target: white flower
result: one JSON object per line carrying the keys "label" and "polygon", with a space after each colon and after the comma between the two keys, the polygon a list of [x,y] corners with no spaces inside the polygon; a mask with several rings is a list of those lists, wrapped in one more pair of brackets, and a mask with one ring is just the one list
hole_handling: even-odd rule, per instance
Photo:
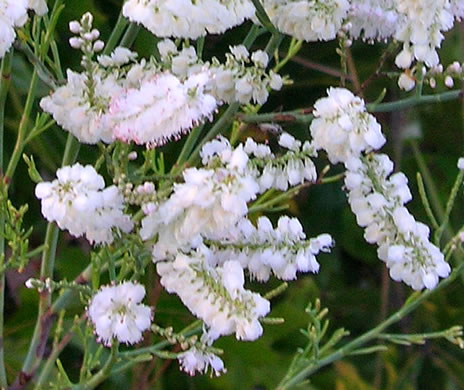
{"label": "white flower", "polygon": [[281,156],[276,156],[272,153],[267,145],[257,144],[251,140],[247,140],[244,149],[248,154],[256,156],[250,161],[249,166],[260,186],[260,192],[264,192],[270,188],[274,188],[284,192],[291,186],[302,184],[306,181],[313,182],[317,179],[317,174],[316,169],[311,157],[315,156],[314,148],[306,141],[303,145],[291,135],[284,132],[279,139],[279,145],[289,150]]}
{"label": "white flower", "polygon": [[47,14],[48,8],[46,2],[46,0],[28,0],[28,8],[33,10],[39,15],[44,15],[46,12]]}
{"label": "white flower", "polygon": [[350,36],[354,38],[361,37],[366,40],[382,40],[390,38],[395,32],[401,19],[394,6],[394,0],[357,0],[351,2],[348,18],[349,32]]}
{"label": "white flower", "polygon": [[408,91],[412,90],[415,86],[415,79],[407,72],[403,72],[400,76],[398,80],[398,86],[403,90]]}
{"label": "white flower", "polygon": [[225,236],[233,225],[248,212],[247,203],[256,197],[259,187],[251,175],[245,172],[241,174],[237,169],[219,168],[215,170],[190,168],[183,171],[184,183],[174,185],[174,191],[168,200],[159,205],[153,212],[145,217],[142,221],[141,238],[146,240],[158,234],[158,239],[154,249],[154,259],[162,259],[186,245],[190,248],[191,242],[200,235],[213,239]]}
{"label": "white flower", "polygon": [[149,146],[154,146],[162,144],[174,137],[178,137],[211,116],[218,105],[214,97],[204,92],[204,88],[209,79],[208,74],[202,73],[191,76],[182,83],[175,75],[164,73],[158,75],[152,79],[141,83],[140,87],[128,89],[122,94],[111,101],[107,117],[108,126],[113,128],[113,136],[126,142],[133,141],[138,144],[145,144]]}
{"label": "white flower", "polygon": [[213,375],[219,376],[223,373],[227,372],[224,366],[223,360],[214,354],[202,351],[195,347],[191,347],[190,349],[178,355],[177,359],[178,359],[180,367],[182,370],[192,376],[194,376],[196,372],[203,373],[207,373],[210,367]]}
{"label": "white flower", "polygon": [[397,55],[395,59],[395,63],[399,68],[406,69],[410,67],[413,60],[413,53],[410,49],[409,47],[405,46],[401,52]]}
{"label": "white flower", "polygon": [[92,166],[88,165],[84,167],[78,163],[71,166],[67,166],[57,170],[57,179],[52,182],[42,182],[37,185],[35,191],[36,196],[41,200],[42,213],[47,220],[56,222],[61,229],[68,230],[73,236],[78,237],[85,235],[90,242],[100,244],[113,242],[114,238],[112,229],[116,228],[128,233],[134,227],[129,216],[123,213],[123,198],[116,186],[105,187],[104,179],[95,170]]}
{"label": "white flower", "polygon": [[[427,66],[432,67],[438,65],[439,59],[436,49],[439,48],[444,37],[442,32],[449,30],[453,26],[454,16],[451,12],[450,4],[450,0],[424,0],[420,1],[412,0],[395,0],[394,5],[402,20],[397,26],[394,36],[397,40],[404,42],[404,50],[410,50],[413,54],[416,60],[425,62]],[[408,61],[397,60],[397,65],[409,67]],[[401,51],[400,56],[405,54]]]}
{"label": "white flower", "polygon": [[[67,73],[67,83],[59,88],[49,96],[42,98],[40,105],[43,110],[50,113],[58,124],[66,130],[72,133],[80,142],[94,144],[100,141],[108,143],[113,141],[112,129],[107,126],[104,119],[104,114],[107,112],[109,103],[111,97],[115,98],[121,94],[123,90],[123,86],[117,81],[113,75],[105,75],[101,72],[96,71],[90,80],[88,75],[84,73],[78,73],[68,70]],[[89,85],[93,85],[93,90],[89,91]]]}
{"label": "white flower", "polygon": [[388,156],[381,154],[357,158],[353,158],[347,161],[345,165],[347,169],[345,184],[348,191],[348,200],[359,225],[365,228],[365,238],[367,242],[378,244],[378,257],[385,262],[390,271],[390,276],[396,281],[403,281],[415,290],[430,289],[435,287],[440,277],[447,277],[450,272],[450,267],[440,250],[429,241],[429,228],[424,224],[417,222],[404,205],[412,198],[407,182],[406,176],[401,172],[391,175],[393,164]]}
{"label": "white flower", "polygon": [[0,57],[1,59],[10,48],[16,36],[14,28],[17,27],[21,27],[27,20],[27,16],[28,0],[3,0],[0,4]]}
{"label": "white flower", "polygon": [[133,52],[127,48],[121,47],[117,47],[110,56],[104,55],[98,56],[98,62],[104,67],[116,66],[120,66],[124,65],[137,58],[137,53]]}
{"label": "white flower", "polygon": [[341,88],[329,88],[328,93],[328,97],[319,99],[314,106],[314,114],[315,118],[310,125],[310,129],[313,140],[313,144],[316,149],[322,149],[326,151],[329,159],[333,164],[340,162],[345,162],[351,157],[359,156],[361,152],[379,149],[385,142],[385,138],[381,131],[381,127],[374,117],[366,111],[365,103],[362,99],[352,94],[349,90]]}
{"label": "white flower", "polygon": [[30,8],[39,15],[44,15],[47,11],[47,6],[45,0],[2,0],[0,3],[0,58],[2,58],[9,49],[16,37],[15,28],[24,26],[28,18],[27,12]]}
{"label": "white flower", "polygon": [[175,43],[172,40],[168,39],[164,39],[157,43],[157,47],[162,60],[167,60],[170,55],[173,54],[177,53],[177,47]]}
{"label": "white flower", "polygon": [[307,272],[318,273],[319,265],[315,256],[321,252],[329,252],[334,243],[330,235],[326,234],[307,240],[302,227],[298,219],[284,216],[279,219],[275,229],[267,217],[259,217],[256,228],[247,218],[240,221],[227,239],[210,243],[211,257],[209,261],[219,265],[224,264],[230,259],[237,259],[243,268],[247,268],[251,276],[260,281],[267,281],[272,273],[279,279],[288,280],[296,279],[296,272]]}
{"label": "white flower", "polygon": [[260,50],[253,52],[253,54],[251,55],[251,59],[254,64],[263,68],[266,68],[268,64],[269,60],[268,54],[265,52],[261,50]]}
{"label": "white flower", "polygon": [[248,60],[249,55],[249,51],[247,49],[244,45],[239,45],[235,46],[232,46],[228,49],[230,49],[230,51],[237,61],[244,61]]}
{"label": "white flower", "polygon": [[88,316],[90,320],[94,325],[96,334],[99,340],[107,346],[111,345],[113,338],[117,339],[120,343],[133,344],[142,340],[142,333],[150,327],[152,318],[152,312],[150,307],[140,303],[143,299],[145,295],[145,289],[142,285],[129,282],[125,282],[121,284],[113,286],[103,286],[92,298],[88,308]]}
{"label": "white flower", "polygon": [[301,145],[301,142],[296,140],[295,138],[288,133],[284,132],[279,138],[279,145],[290,150],[294,151],[299,149]]}
{"label": "white flower", "polygon": [[282,87],[283,82],[280,76],[272,71],[266,72],[265,68],[268,61],[268,57],[266,53],[259,50],[251,54],[251,61],[255,65],[250,65],[250,52],[242,45],[230,47],[231,53],[226,55],[227,60],[225,64],[221,64],[215,58],[209,68],[212,75],[211,92],[217,99],[228,103],[237,102],[244,104],[248,104],[252,102],[260,104],[264,104],[267,100],[269,94],[267,89],[278,90]]}
{"label": "white flower", "polygon": [[226,262],[221,266],[213,267],[208,264],[203,253],[208,257],[208,250],[203,247],[202,252],[198,251],[189,255],[178,253],[174,261],[162,262],[157,262],[157,271],[161,278],[160,282],[168,292],[177,294],[193,314],[202,319],[209,329],[217,336],[235,334],[237,339],[252,341],[260,337],[263,331],[259,318],[267,315],[270,310],[270,303],[258,294],[244,289],[243,284],[244,280],[243,269],[237,261]]}
{"label": "white flower", "polygon": [[452,0],[450,1],[451,11],[457,20],[460,21],[464,18],[464,3],[460,0]]}
{"label": "white flower", "polygon": [[334,39],[338,31],[341,27],[343,19],[346,17],[349,7],[349,2],[345,0],[265,0],[264,7],[272,22],[279,30],[296,38],[306,40],[304,41],[330,40]]}
{"label": "white flower", "polygon": [[250,0],[172,0],[168,1],[162,0],[128,0],[123,7],[123,15],[133,22],[140,23],[155,35],[161,37],[178,37],[195,39],[208,33],[213,34],[221,33],[232,27],[240,24],[254,14],[255,10]]}
{"label": "white flower", "polygon": [[458,169],[463,170],[464,170],[464,158],[462,157],[460,158],[459,159],[457,165]]}

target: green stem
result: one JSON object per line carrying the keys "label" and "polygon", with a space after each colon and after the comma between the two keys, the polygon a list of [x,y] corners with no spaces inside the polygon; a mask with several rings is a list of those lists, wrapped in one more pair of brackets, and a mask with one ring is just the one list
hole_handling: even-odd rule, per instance
{"label": "green stem", "polygon": [[[196,147],[183,166],[193,166],[198,162],[198,158],[203,145],[218,135],[233,121],[236,114],[240,107],[240,103],[236,102],[230,104],[221,117],[216,122],[206,135]],[[245,47],[249,48],[260,34],[260,30],[259,26],[253,25],[242,43]],[[273,34],[267,46],[271,47],[273,52],[280,42],[281,34]]]}
{"label": "green stem", "polygon": [[445,215],[445,211],[439,197],[437,188],[423,156],[419,149],[416,141],[411,139],[410,143],[418,166],[425,183],[425,184],[429,191],[431,204],[437,216],[439,221],[443,221]]}
{"label": "green stem", "polygon": [[277,31],[273,32],[273,33],[271,38],[265,49],[265,51],[271,59],[272,56],[273,58],[274,53],[279,47],[283,39],[283,35],[281,34]]}
{"label": "green stem", "polygon": [[[46,342],[48,338],[48,334],[56,314],[50,309],[51,303],[51,296],[45,289],[40,295],[37,319],[32,338],[29,347],[27,355],[20,374],[15,383],[17,389],[25,388],[24,382],[28,383],[33,377],[39,365],[45,351]],[[44,244],[46,249],[42,252],[42,259],[40,273],[40,280],[44,281],[48,278],[52,278],[55,261],[57,244],[59,229],[55,223],[49,223],[47,227],[46,235]],[[76,160],[80,145],[73,136],[69,133],[62,163],[63,166],[72,164]]]}
{"label": "green stem", "polygon": [[39,77],[46,85],[52,89],[57,89],[58,82],[52,73],[48,69],[38,56],[36,56],[34,52],[24,43],[17,41],[14,46],[17,50],[25,54],[29,61],[34,67],[37,71]]}
{"label": "green stem", "polygon": [[120,46],[130,48],[133,44],[141,28],[138,24],[131,23],[125,33],[121,41]]}
{"label": "green stem", "polygon": [[423,63],[419,63],[418,65],[417,63],[417,81],[415,91],[415,96],[419,98],[422,96],[424,81],[425,72],[422,72],[423,69],[425,71]]}
{"label": "green stem", "polygon": [[273,33],[278,33],[277,29],[275,27],[271,21],[264,8],[260,0],[252,0],[252,2],[255,7],[256,11],[256,15],[261,24],[269,31]]}
{"label": "green stem", "polygon": [[[28,352],[21,371],[16,380],[13,389],[23,389],[32,379],[42,359],[46,342],[48,338],[48,334],[54,318],[58,310],[65,306],[73,295],[69,291],[64,294],[51,307],[51,296],[45,290],[40,297],[37,319],[32,339],[30,343]],[[54,267],[56,252],[56,248],[59,230],[55,223],[50,223],[47,228],[45,240],[45,249],[42,255],[42,259],[40,275],[41,281],[52,276]],[[69,133],[62,162],[62,166],[70,165],[76,161],[80,146],[77,140]],[[37,79],[37,73],[34,71],[23,117],[18,134],[18,140],[23,140],[26,122],[24,118],[29,116],[32,105]],[[105,49],[109,53],[114,49],[128,22],[122,17],[120,17]],[[23,147],[22,142],[17,142],[17,146],[13,154],[7,173],[13,173],[22,151]],[[121,42],[121,46],[127,44],[131,44],[136,35],[135,28],[126,30],[125,38],[125,42]],[[89,266],[81,275],[88,276],[90,268]],[[41,376],[43,382],[47,376]]]}
{"label": "green stem", "polygon": [[259,36],[266,31],[257,25],[253,24],[244,40],[243,40],[242,44],[248,49],[250,49],[252,45],[258,36]]}
{"label": "green stem", "polygon": [[38,78],[37,71],[34,69],[32,76],[26,101],[24,109],[23,114],[20,121],[16,143],[10,160],[5,174],[7,180],[10,180],[13,176],[25,146],[25,141],[27,129],[28,126],[34,101],[36,97],[36,91],[38,83]]}
{"label": "green stem", "polygon": [[253,114],[239,114],[238,119],[242,122],[248,123],[279,122],[287,122],[310,123],[313,119],[313,115],[311,114],[304,113],[305,110],[299,110],[295,111],[291,111],[275,113]]}
{"label": "green stem", "polygon": [[223,131],[225,127],[229,125],[233,120],[235,115],[240,107],[240,103],[235,102],[235,103],[230,104],[221,117],[216,122],[206,135],[197,146],[194,150],[189,158],[184,165],[191,166],[195,165],[198,161],[200,152],[204,144],[211,140]]}
{"label": "green stem", "polygon": [[278,386],[276,390],[284,390],[296,385],[321,368],[341,359],[372,340],[376,338],[386,329],[403,318],[417,308],[420,304],[434,293],[451,284],[462,271],[464,267],[462,264],[454,270],[448,278],[444,280],[433,290],[426,290],[415,297],[417,293],[413,293],[411,296],[401,308],[377,326],[369,331],[350,342],[344,346],[313,364],[300,369],[296,369],[297,372],[289,377],[284,378]]}
{"label": "green stem", "polygon": [[[11,79],[11,71],[13,54],[13,50],[10,50],[10,52],[6,54],[2,61],[1,67],[0,94],[0,180],[3,181],[3,177],[1,175],[3,172],[4,126],[5,114],[5,106]],[[1,272],[0,279],[0,388],[6,388],[8,384],[5,367],[4,356],[3,329],[4,327],[4,309],[5,287],[5,276],[4,272]],[[3,212],[0,217],[0,267],[3,268],[5,260],[5,238],[3,233],[5,222],[5,216]],[[0,188],[6,195],[7,191],[6,189]]]}
{"label": "green stem", "polygon": [[320,184],[325,184],[337,182],[345,178],[345,172],[339,174],[327,177],[325,177],[320,180]]}
{"label": "green stem", "polygon": [[[72,328],[60,341],[57,345],[55,345],[46,362],[41,369],[40,374],[37,380],[37,382],[34,388],[35,390],[39,390],[46,389],[46,382],[54,366],[57,359],[60,354],[68,344],[71,339],[73,335]],[[78,323],[79,324],[83,322],[83,318],[82,316]]]}
{"label": "green stem", "polygon": [[182,164],[186,161],[192,150],[194,146],[198,140],[204,127],[204,124],[193,129],[185,142],[176,162],[173,166],[170,173],[175,176],[180,172],[182,168]]}
{"label": "green stem", "polygon": [[103,55],[107,55],[111,54],[111,53],[118,44],[118,43],[126,28],[129,23],[127,19],[120,12],[120,14],[117,21],[115,26],[112,32],[102,53]]}
{"label": "green stem", "polygon": [[12,64],[13,52],[12,50],[6,54],[2,61],[0,70],[1,74],[0,87],[0,174],[3,174],[4,146],[4,136],[5,108],[6,100],[11,81],[11,72]]}
{"label": "green stem", "polygon": [[117,360],[118,358],[118,342],[113,342],[111,349],[110,355],[107,360],[105,364],[100,371],[99,371],[91,378],[87,382],[83,384],[79,384],[75,386],[73,386],[72,390],[92,390],[104,381],[111,373],[111,369]]}
{"label": "green stem", "polygon": [[267,210],[276,205],[282,202],[288,201],[295,196],[304,188],[311,184],[310,182],[297,186],[285,192],[279,194],[273,198],[265,202],[258,203],[258,204],[255,203],[249,206],[248,214],[259,212]]}
{"label": "green stem", "polygon": [[277,73],[278,72],[298,53],[302,46],[303,42],[303,40],[297,40],[294,38],[292,38],[289,49],[285,57],[277,63],[273,70]]}
{"label": "green stem", "polygon": [[440,226],[435,233],[435,242],[439,243],[443,234],[443,233],[448,226],[450,215],[452,210],[459,190],[463,181],[464,177],[464,171],[460,170],[457,176],[449,197],[446,207],[444,216]]}
{"label": "green stem", "polygon": [[[367,104],[368,111],[373,112],[387,112],[403,110],[416,106],[450,101],[462,98],[464,94],[459,90],[454,90],[432,95],[413,96],[393,102],[373,104]],[[244,114],[237,115],[242,122],[250,123],[273,122],[291,122],[310,123],[314,116],[310,113],[311,109],[301,109],[299,110],[275,113],[255,114],[248,115]]]}
{"label": "green stem", "polygon": [[438,229],[439,225],[434,215],[427,196],[422,176],[418,171],[416,176],[417,180],[419,193],[425,210],[431,222],[432,226],[434,229]]}
{"label": "green stem", "polygon": [[[145,354],[148,354],[156,352],[168,346],[172,345],[172,342],[165,340],[154,345],[147,347],[139,348],[121,353],[120,356],[124,358],[129,358]],[[196,321],[191,324],[180,332],[179,331],[179,335],[182,335],[187,338],[194,335],[200,333],[203,327],[201,321]]]}
{"label": "green stem", "polygon": [[411,97],[393,102],[382,103],[375,105],[367,105],[369,112],[386,112],[402,110],[415,106],[426,104],[436,103],[449,101],[458,99],[463,97],[463,94],[461,90],[452,90],[454,91],[449,91],[438,94],[431,95],[411,96]]}
{"label": "green stem", "polygon": [[[22,368],[22,373],[27,376],[32,376],[36,365],[43,355],[49,329],[52,320],[51,316],[47,315],[47,312],[51,302],[51,294],[45,289],[40,295],[37,320],[30,346]],[[55,259],[55,253],[58,237],[58,227],[54,224],[50,223],[47,227],[45,241],[46,249],[43,253],[42,258],[40,274],[40,279],[43,281],[52,276],[52,272]]]}

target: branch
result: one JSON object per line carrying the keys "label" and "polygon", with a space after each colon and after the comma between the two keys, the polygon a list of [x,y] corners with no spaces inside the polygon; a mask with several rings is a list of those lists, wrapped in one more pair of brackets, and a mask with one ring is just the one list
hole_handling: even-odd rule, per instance
{"label": "branch", "polygon": [[[378,112],[387,112],[403,110],[416,106],[427,104],[440,103],[460,99],[464,97],[464,94],[462,90],[454,90],[437,94],[429,95],[413,96],[393,102],[367,104],[368,111],[373,113]],[[237,119],[243,122],[248,123],[277,122],[290,122],[309,123],[313,120],[312,108],[306,108],[297,110],[277,113],[255,114],[250,115],[244,114],[238,114]]]}

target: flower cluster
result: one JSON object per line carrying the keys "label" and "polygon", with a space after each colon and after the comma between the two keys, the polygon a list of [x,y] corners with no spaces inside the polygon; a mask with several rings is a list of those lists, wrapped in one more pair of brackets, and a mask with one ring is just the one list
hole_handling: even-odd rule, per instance
{"label": "flower cluster", "polygon": [[418,2],[414,0],[396,0],[395,5],[399,14],[404,16],[404,23],[399,24],[394,37],[398,40],[404,42],[403,49],[396,58],[396,65],[401,68],[409,68],[414,59],[425,62],[428,67],[435,66],[439,63],[439,58],[435,48],[439,48],[444,37],[442,32],[449,30],[453,25],[454,17],[450,10],[450,4],[449,0],[427,0]]}
{"label": "flower cluster", "polygon": [[236,149],[230,163],[226,166],[215,169],[193,168],[186,169],[183,173],[184,183],[175,184],[173,194],[164,202],[155,207],[153,211],[142,220],[141,238],[145,240],[158,235],[157,243],[154,248],[154,259],[162,259],[184,247],[190,248],[193,241],[197,240],[201,235],[213,239],[218,239],[227,235],[229,231],[248,211],[247,203],[255,198],[260,188],[251,174],[246,170],[247,156],[241,149]]}
{"label": "flower cluster", "polygon": [[180,368],[187,373],[192,376],[197,372],[204,373],[208,372],[210,366],[212,371],[216,376],[218,376],[227,371],[224,366],[222,359],[221,359],[213,353],[205,352],[194,346],[189,349],[183,353],[179,354],[177,358],[179,362]]}
{"label": "flower cluster", "polygon": [[88,62],[95,51],[103,46],[92,42],[99,36],[98,31],[91,27],[91,21],[85,14],[81,22],[71,22],[70,27],[73,32],[80,34],[80,37],[70,39],[73,46],[84,51],[83,64],[87,71],[83,73],[68,72],[68,83],[58,88],[52,95],[42,99],[41,107],[52,115],[58,123],[84,143],[112,142],[116,139],[154,147],[188,131],[199,123],[211,117],[217,105],[215,98],[209,94],[204,93],[204,88],[210,77],[207,73],[199,73],[182,80],[154,64],[147,64],[146,60],[121,68],[137,58],[135,53],[123,48],[118,48],[109,56],[98,56],[98,62]]}
{"label": "flower cluster", "polygon": [[279,138],[279,145],[288,150],[285,154],[279,157],[274,155],[266,145],[258,144],[249,137],[244,146],[244,150],[247,154],[256,156],[250,162],[251,168],[255,175],[260,186],[261,192],[274,188],[281,191],[286,191],[290,187],[308,182],[315,182],[317,178],[317,173],[314,163],[311,158],[316,156],[314,149],[310,143],[306,140],[303,144],[288,133],[283,133]]}
{"label": "flower cluster", "polygon": [[169,293],[176,293],[193,314],[202,319],[209,329],[216,337],[235,333],[236,339],[252,341],[260,337],[263,330],[258,318],[267,315],[270,309],[269,302],[256,293],[244,289],[244,276],[243,269],[238,261],[232,260],[225,262],[222,266],[212,267],[208,264],[203,253],[199,250],[188,255],[178,253],[174,261],[162,262],[157,262],[157,271],[161,278],[161,283]]}
{"label": "flower cluster", "polygon": [[237,102],[244,104],[252,103],[264,104],[268,98],[268,89],[279,90],[283,84],[282,78],[274,71],[265,72],[269,61],[268,55],[264,51],[258,50],[250,54],[244,45],[230,47],[230,53],[226,53],[226,63],[221,63],[217,58],[213,58],[211,62],[204,62],[199,59],[194,48],[190,47],[178,50],[173,42],[169,40],[164,40],[157,45],[163,61],[170,66],[172,73],[182,78],[194,73],[207,70],[211,77],[206,89],[210,93],[219,101],[228,103]]}
{"label": "flower cluster", "polygon": [[137,343],[142,340],[142,333],[150,327],[152,319],[152,312],[150,307],[140,303],[143,299],[145,295],[145,289],[142,285],[131,282],[125,282],[120,284],[101,287],[97,293],[91,299],[88,309],[88,317],[95,327],[95,332],[101,342],[107,346],[111,345],[113,338],[117,339],[120,343],[132,344]]}
{"label": "flower cluster", "polygon": [[322,251],[327,252],[333,244],[331,236],[327,234],[323,234],[317,237],[306,240],[306,236],[300,223],[297,218],[291,218],[284,216],[278,220],[277,227],[273,228],[271,221],[266,217],[259,217],[256,228],[248,219],[241,220],[234,231],[230,235],[228,240],[209,243],[212,255],[208,262],[222,264],[229,259],[235,259],[239,261],[242,267],[248,269],[251,277],[264,282],[268,280],[272,272],[277,278],[284,280],[291,280],[296,279],[296,272],[308,272],[317,273],[320,268],[315,256]]}
{"label": "flower cluster", "polygon": [[42,213],[47,220],[56,222],[61,229],[67,230],[75,237],[85,236],[91,243],[108,244],[114,240],[113,228],[119,229],[125,232],[129,232],[133,226],[129,216],[123,213],[123,198],[116,186],[105,187],[103,177],[98,174],[92,166],[83,166],[78,163],[72,166],[66,166],[57,170],[57,179],[51,182],[42,182],[37,185],[35,191],[36,195],[41,201]]}
{"label": "flower cluster", "polygon": [[123,7],[123,15],[133,22],[140,23],[155,35],[161,37],[178,37],[195,39],[208,33],[213,34],[222,33],[228,29],[240,24],[254,14],[255,9],[250,0],[173,0],[168,2],[163,0],[128,0]]}
{"label": "flower cluster", "polygon": [[353,157],[346,162],[347,171],[345,181],[350,205],[359,225],[365,228],[365,238],[367,242],[378,244],[378,257],[385,262],[390,271],[390,276],[397,281],[403,281],[414,289],[419,290],[426,288],[431,289],[436,286],[440,277],[447,277],[450,272],[450,267],[440,250],[429,241],[429,228],[425,225],[416,221],[404,206],[412,197],[407,184],[407,177],[402,172],[391,175],[393,168],[393,162],[384,154],[374,154],[360,159]]}
{"label": "flower cluster", "polygon": [[282,79],[275,73],[265,71],[269,59],[266,53],[258,51],[251,54],[242,46],[232,48],[233,55],[228,53],[226,63],[222,65],[216,58],[210,63],[200,61],[192,47],[179,51],[172,41],[167,40],[160,42],[158,46],[162,57],[160,63],[155,60],[135,62],[136,54],[127,49],[119,47],[110,55],[99,55],[96,61],[92,60],[95,54],[103,48],[103,42],[98,40],[99,34],[92,26],[91,14],[85,14],[80,22],[75,21],[70,23],[71,30],[80,36],[71,38],[70,43],[84,53],[82,62],[85,72],[79,73],[68,70],[66,84],[60,87],[52,94],[42,99],[40,104],[43,110],[51,113],[59,125],[73,134],[80,142],[93,144],[100,141],[110,143],[117,139],[150,147],[160,145],[173,138],[177,138],[212,117],[218,105],[224,102],[257,103],[262,104],[268,99],[268,89],[281,89]]}
{"label": "flower cluster", "polygon": [[306,41],[317,41],[321,40],[325,41],[334,39],[342,25],[343,20],[346,18],[349,7],[349,2],[345,0],[264,0],[264,6],[266,11],[274,25],[282,32]]}
{"label": "flower cluster", "polygon": [[314,164],[310,158],[313,154],[313,149],[306,142],[302,148],[301,143],[285,132],[280,138],[279,143],[290,150],[281,157],[276,157],[267,145],[257,143],[250,139],[233,149],[228,141],[221,137],[205,144],[200,154],[205,168],[189,168],[183,171],[184,182],[175,184],[171,196],[165,201],[144,208],[149,213],[142,221],[141,237],[145,240],[158,237],[153,252],[154,258],[160,260],[176,253],[178,249],[188,249],[202,237],[211,240],[218,240],[229,237],[231,229],[249,212],[247,204],[269,188],[284,190],[307,181],[314,182],[317,176]]}
{"label": "flower cluster", "polygon": [[[153,243],[153,260],[156,264],[162,285],[170,292],[177,294],[193,314],[202,319],[207,326],[209,338],[215,339],[219,336],[234,333],[238,339],[255,340],[263,331],[258,319],[269,312],[269,303],[257,294],[244,289],[244,270],[248,270],[251,277],[263,281],[267,281],[272,273],[280,279],[288,280],[295,279],[297,272],[318,272],[319,266],[315,256],[322,251],[327,252],[333,244],[332,238],[326,234],[307,240],[300,223],[296,218],[281,217],[275,230],[267,218],[261,216],[256,227],[247,219],[248,203],[269,188],[283,189],[316,179],[316,170],[310,158],[314,150],[307,144],[303,145],[289,134],[283,133],[279,139],[279,145],[287,151],[281,156],[275,156],[267,144],[259,144],[251,139],[233,148],[227,139],[220,137],[205,144],[200,154],[204,167],[184,169],[182,183],[174,184],[172,193],[166,200],[146,204],[143,208],[148,214],[142,219],[141,239]],[[205,360],[199,359],[200,368]],[[269,177],[263,181],[263,175]],[[276,180],[273,176],[282,176]]]}
{"label": "flower cluster", "polygon": [[[385,40],[393,38],[403,43],[403,49],[396,59],[396,63],[401,69],[409,68],[414,60],[425,62],[428,67],[436,66],[440,61],[436,49],[440,47],[443,39],[443,33],[452,27],[455,19],[460,20],[464,15],[464,7],[459,0],[427,0],[423,1],[405,0],[264,0],[263,5],[273,24],[282,32],[306,41],[331,40],[336,38],[338,32],[346,30],[352,38],[362,38],[368,40]],[[254,5],[248,0],[202,0],[198,1],[178,0],[167,3],[157,0],[130,0],[125,3],[123,11],[126,17],[147,27],[151,32],[160,37],[174,37],[197,38],[208,33],[220,33],[250,18],[257,22]]]}
{"label": "flower cluster", "polygon": [[207,73],[200,73],[191,76],[182,82],[172,74],[166,72],[157,75],[141,84],[139,88],[126,89],[120,96],[112,98],[109,107],[107,120],[113,130],[113,137],[126,142],[133,141],[137,144],[144,144],[148,146],[157,146],[188,131],[206,119],[211,117],[217,105],[216,99],[209,94],[204,93],[204,89],[209,77]]}
{"label": "flower cluster", "polygon": [[328,97],[322,98],[317,101],[314,106],[314,119],[310,125],[310,129],[313,140],[313,144],[316,149],[323,149],[327,152],[329,160],[333,163],[342,162],[346,162],[350,157],[359,156],[361,152],[379,149],[385,142],[385,138],[381,132],[381,128],[375,117],[367,112],[364,101],[347,90],[342,88],[330,88],[328,91]]}
{"label": "flower cluster", "polygon": [[1,59],[10,48],[16,36],[15,28],[23,26],[26,22],[28,17],[27,13],[28,9],[32,9],[39,15],[44,15],[48,9],[45,0],[3,0],[0,4],[0,57]]}
{"label": "flower cluster", "polygon": [[247,169],[257,182],[261,193],[271,188],[286,192],[289,187],[301,184],[305,182],[315,182],[317,178],[317,174],[315,166],[311,158],[316,155],[314,149],[308,141],[303,144],[288,133],[282,133],[279,139],[279,145],[287,150],[285,154],[277,156],[273,153],[268,145],[257,143],[251,138],[246,139],[245,144],[241,145],[233,151],[228,140],[222,137],[205,144],[201,153],[203,165],[214,165],[217,163],[224,165],[232,163],[237,164],[237,157],[240,156]]}
{"label": "flower cluster", "polygon": [[394,5],[394,0],[358,0],[356,1],[351,1],[348,18],[348,22],[346,26],[350,36],[355,39],[360,38],[370,41],[377,40],[386,40],[393,36],[396,30],[401,17],[397,12]]}
{"label": "flower cluster", "polygon": [[315,105],[315,119],[310,127],[316,149],[324,149],[332,163],[343,162],[347,170],[345,181],[349,202],[359,225],[365,228],[365,238],[367,242],[378,244],[378,257],[387,264],[392,278],[397,281],[403,281],[414,289],[431,288],[435,287],[439,278],[449,276],[450,268],[439,249],[429,241],[429,227],[416,221],[404,206],[412,198],[405,174],[399,173],[390,176],[393,170],[393,164],[387,155],[372,153],[364,157],[363,152],[367,152],[380,148],[385,141],[380,126],[372,115],[366,113],[363,101],[345,89],[329,89],[329,97],[318,100]]}

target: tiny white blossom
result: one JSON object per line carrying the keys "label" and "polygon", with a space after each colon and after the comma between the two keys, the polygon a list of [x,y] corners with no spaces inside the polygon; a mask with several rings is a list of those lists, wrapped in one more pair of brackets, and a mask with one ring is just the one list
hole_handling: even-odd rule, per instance
{"label": "tiny white blossom", "polygon": [[251,59],[255,65],[265,68],[267,67],[269,60],[267,53],[261,50],[260,50],[253,52],[251,56]]}
{"label": "tiny white blossom", "polygon": [[458,169],[463,170],[464,170],[464,158],[462,157],[458,159],[458,161],[457,165]]}
{"label": "tiny white blossom", "polygon": [[150,327],[152,318],[152,311],[149,307],[141,303],[145,295],[145,289],[142,285],[129,282],[125,282],[121,284],[113,286],[103,286],[91,299],[88,310],[88,314],[90,321],[94,324],[96,334],[101,342],[109,346],[114,338],[122,343],[131,344],[137,343],[143,339],[142,333]]}
{"label": "tiny white blossom", "polygon": [[398,80],[398,86],[402,89],[406,91],[408,91],[412,90],[415,86],[416,82],[414,78],[408,73],[407,72],[403,72],[400,76]]}
{"label": "tiny white blossom", "polygon": [[232,53],[236,60],[240,61],[247,60],[249,56],[249,52],[245,46],[243,45],[239,45],[235,46],[231,46],[230,48],[230,52]]}
{"label": "tiny white blossom", "polygon": [[203,373],[207,373],[210,367],[213,375],[219,376],[223,373],[227,372],[224,366],[223,360],[214,354],[202,351],[195,347],[191,347],[190,349],[178,355],[177,360],[178,358],[179,364],[181,369],[190,375],[194,376],[196,372]]}
{"label": "tiny white blossom", "polygon": [[104,67],[125,65],[131,61],[136,59],[137,53],[133,52],[127,48],[121,47],[117,47],[110,56],[104,55],[98,56],[98,62]]}

